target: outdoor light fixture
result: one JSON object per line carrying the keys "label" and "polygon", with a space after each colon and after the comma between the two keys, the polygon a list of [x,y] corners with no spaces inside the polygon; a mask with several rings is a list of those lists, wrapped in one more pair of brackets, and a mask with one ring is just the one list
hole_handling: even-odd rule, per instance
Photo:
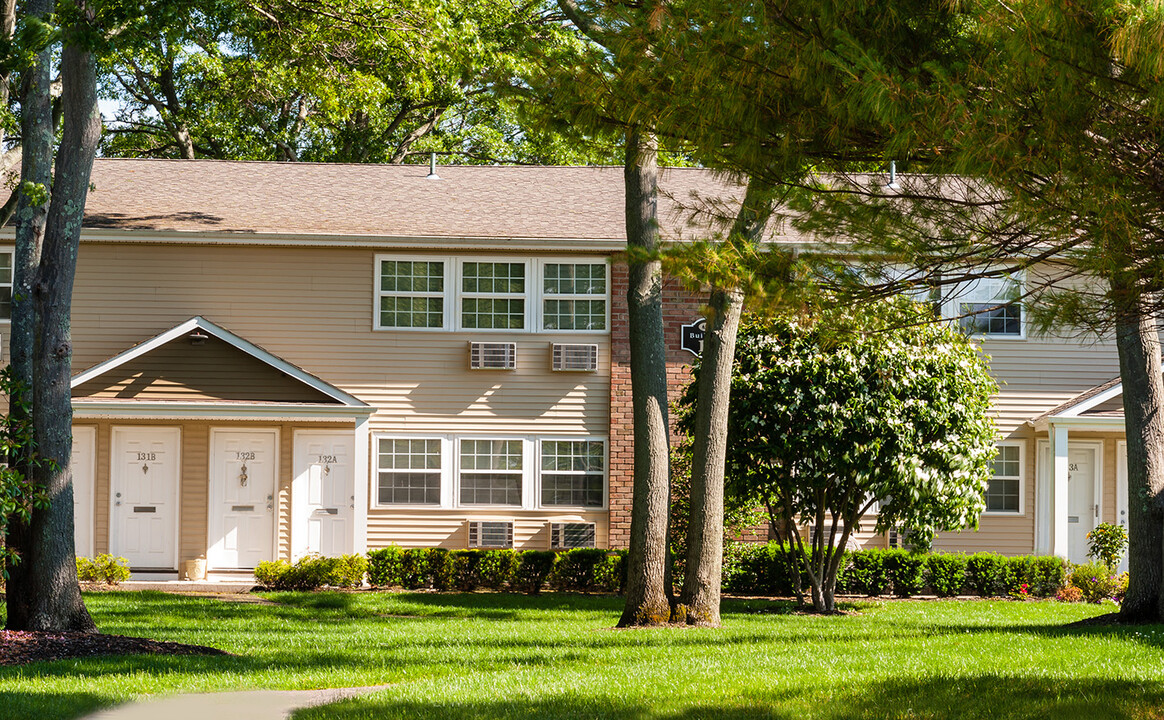
{"label": "outdoor light fixture", "polygon": [[188,339],[191,345],[202,345],[210,337],[199,329],[195,329],[188,335]]}

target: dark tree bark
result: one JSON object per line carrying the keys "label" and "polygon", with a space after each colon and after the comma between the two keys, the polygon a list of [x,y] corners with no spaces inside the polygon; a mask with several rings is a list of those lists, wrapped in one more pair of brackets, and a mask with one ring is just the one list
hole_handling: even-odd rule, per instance
{"label": "dark tree bark", "polygon": [[1157,622],[1162,618],[1164,558],[1164,380],[1161,375],[1160,346],[1157,323],[1144,309],[1137,290],[1127,279],[1118,278],[1112,281],[1112,295],[1117,314],[1116,341],[1120,361],[1127,445],[1128,520],[1129,540],[1129,587],[1120,609],[1120,619],[1125,622]]}
{"label": "dark tree bark", "polygon": [[32,412],[35,445],[39,460],[31,466],[33,481],[48,493],[48,508],[36,508],[20,534],[22,559],[7,586],[8,629],[55,631],[69,630],[92,631],[96,628],[81,598],[74,562],[73,490],[70,464],[72,439],[70,307],[83,211],[101,128],[96,91],[96,58],[88,50],[66,42],[61,57],[63,128],[61,145],[57,156],[40,261],[31,285],[35,321],[32,345]]}
{"label": "dark tree bark", "polygon": [[[709,297],[708,329],[705,335],[698,382],[694,426],[686,568],[676,619],[691,624],[719,626],[724,525],[724,485],[729,399],[737,333],[745,297],[741,287],[713,287]],[[728,239],[729,244],[752,244],[759,240],[771,213],[770,191],[760,181],[753,179],[750,183]]]}
{"label": "dark tree bark", "polygon": [[627,132],[624,173],[629,275],[628,300],[634,443],[634,475],[626,602],[618,627],[665,624],[670,621],[671,609],[664,583],[667,555],[666,538],[668,522],[670,441],[669,434],[665,344],[663,339],[661,262],[654,256],[658,243],[657,200],[657,146],[654,136],[635,127]]}

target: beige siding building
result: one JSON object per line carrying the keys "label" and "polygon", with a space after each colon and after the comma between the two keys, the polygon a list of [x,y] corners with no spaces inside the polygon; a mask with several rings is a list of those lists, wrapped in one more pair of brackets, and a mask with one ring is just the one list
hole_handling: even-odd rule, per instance
{"label": "beige siding building", "polygon": [[[213,571],[245,570],[266,559],[363,551],[388,545],[535,548],[626,546],[629,527],[629,398],[626,363],[625,268],[615,258],[625,242],[620,168],[439,167],[440,179],[428,179],[426,167],[98,159],[82,239],[73,309],[77,548],[80,555],[108,552],[127,557],[134,568],[176,571],[188,560],[204,559]],[[1122,426],[1117,385],[1091,391],[1119,374],[1113,346],[1029,337],[1020,308],[984,314],[978,332],[1002,387],[996,401],[1001,452],[979,531],[942,534],[941,549],[1078,555],[1079,537],[1098,520],[1121,521],[1127,503],[1115,490],[1122,471]],[[737,191],[701,170],[672,170],[663,174],[663,232],[674,241],[698,236],[707,229],[690,225],[691,208]],[[669,281],[667,339],[672,382],[679,389],[692,355],[680,347],[681,327],[698,319],[702,300]],[[967,288],[960,302],[996,305],[1000,287]],[[865,535],[866,544],[884,544],[888,539]]]}

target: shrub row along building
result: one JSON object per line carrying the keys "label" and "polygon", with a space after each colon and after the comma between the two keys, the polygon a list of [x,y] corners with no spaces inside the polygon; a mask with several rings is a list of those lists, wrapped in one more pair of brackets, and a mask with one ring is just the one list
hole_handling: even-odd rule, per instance
{"label": "shrub row along building", "polygon": [[[623,216],[621,168],[443,167],[433,179],[425,167],[98,159],[93,174],[73,302],[76,526],[78,555],[108,552],[128,558],[133,568],[172,571],[199,557],[217,571],[253,568],[261,560],[363,551],[387,545],[515,548],[624,547],[629,535],[631,443]],[[985,351],[1002,386],[996,402],[1000,450],[979,531],[942,534],[939,549],[1058,554],[1081,560],[1086,532],[1099,521],[1124,522],[1123,410],[1113,345],[1030,336],[1021,308],[1013,305],[976,320]],[[669,239],[696,237],[708,229],[690,224],[690,207],[734,191],[703,170],[666,170],[660,213]],[[687,380],[702,300],[670,280],[665,288],[666,338],[673,392]],[[950,314],[996,305],[1011,290],[998,281],[964,288]],[[11,268],[11,227],[1,258]],[[798,240],[773,227],[773,242]],[[865,546],[889,541],[864,533]]]}

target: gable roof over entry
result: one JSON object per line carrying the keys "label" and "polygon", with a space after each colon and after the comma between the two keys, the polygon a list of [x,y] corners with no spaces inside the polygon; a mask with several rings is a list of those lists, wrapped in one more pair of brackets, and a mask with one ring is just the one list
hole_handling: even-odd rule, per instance
{"label": "gable roof over entry", "polygon": [[1039,430],[1045,430],[1049,424],[1110,426],[1114,428],[1123,429],[1124,416],[1121,381],[1118,377],[1081,393],[1056,407],[1030,420],[1028,424]]}
{"label": "gable roof over entry", "polygon": [[308,411],[313,408],[330,415],[337,411],[348,416],[371,413],[373,409],[355,397],[204,318],[195,317],[74,376],[71,382],[74,404],[78,409],[94,405],[219,406],[229,405],[260,406]]}

